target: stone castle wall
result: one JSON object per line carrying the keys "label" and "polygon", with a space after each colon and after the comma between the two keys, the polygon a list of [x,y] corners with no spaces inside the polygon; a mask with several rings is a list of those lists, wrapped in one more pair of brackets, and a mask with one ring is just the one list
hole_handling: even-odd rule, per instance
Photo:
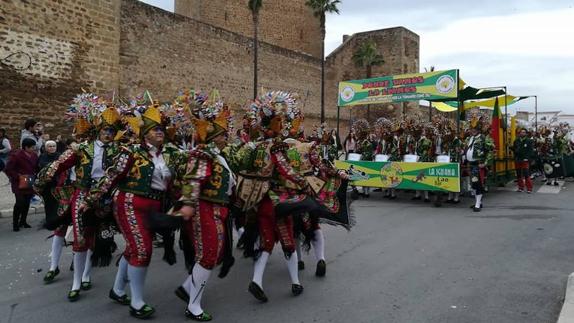
{"label": "stone castle wall", "polygon": [[[68,135],[71,129],[62,122],[62,115],[73,97],[83,89],[110,96],[112,92],[123,97],[139,94],[148,88],[159,100],[170,100],[179,88],[196,87],[206,90],[217,87],[226,101],[237,111],[251,99],[253,71],[251,35],[240,28],[235,32],[181,15],[170,13],[134,0],[48,0],[26,1],[3,1],[0,14],[0,127],[5,127],[13,138],[17,136],[26,118],[34,117],[48,125],[47,133]],[[326,59],[326,117],[332,127],[336,124],[337,83],[341,80],[363,78],[362,71],[354,67],[351,57],[361,41],[368,38],[374,38],[388,63],[373,71],[374,76],[418,71],[418,36],[402,27],[353,35]],[[315,55],[277,45],[272,43],[261,42],[259,68],[260,88],[271,90],[279,89],[298,92],[306,118],[306,130],[310,133],[310,126],[317,123],[320,112],[320,59]],[[343,130],[349,117],[348,111],[341,112]],[[265,4],[269,15],[278,4]],[[320,45],[320,37],[316,35],[308,38]],[[237,9],[237,15],[248,15],[242,9]],[[294,6],[304,5],[304,1],[295,0]],[[285,31],[291,26],[288,21],[283,21]],[[237,1],[225,1],[227,7]],[[274,28],[282,30],[277,21]],[[196,5],[208,5],[200,1]]]}
{"label": "stone castle wall", "polygon": [[[121,81],[120,92],[122,96],[134,95],[148,89],[161,100],[171,99],[180,87],[196,87],[206,90],[217,88],[227,103],[237,111],[244,107],[252,97],[253,79],[253,65],[252,42],[250,38],[185,17],[169,13],[133,0],[125,0],[122,5],[120,54],[121,60]],[[304,109],[310,120],[318,114],[320,101],[320,60],[311,56],[268,44],[262,43],[260,48],[259,77],[259,87],[271,90],[281,89],[299,92]]]}
{"label": "stone castle wall", "polygon": [[12,137],[17,136],[25,120],[30,117],[34,117],[48,124],[47,131],[63,126],[61,119],[67,103],[81,88],[99,90],[113,89],[119,85],[119,41],[120,37],[119,22],[120,3],[116,0],[72,0],[42,1],[2,1],[0,8],[0,103],[1,127],[6,127]]}
{"label": "stone castle wall", "polygon": [[[260,12],[259,25],[259,34],[260,40],[284,48],[309,54],[317,58],[321,58],[321,37],[319,20],[313,16],[313,12],[306,4],[307,0],[291,0],[287,1],[264,1]],[[248,0],[175,0],[175,13],[187,16],[214,26],[233,31],[248,37],[253,37],[253,29],[252,14],[248,7]]]}
{"label": "stone castle wall", "polygon": [[[372,77],[419,72],[419,36],[403,27],[385,29],[354,34],[346,37],[342,44],[326,58],[326,100],[329,110],[336,109],[338,97],[338,82],[345,80],[363,79],[367,77],[365,68],[355,66],[352,58],[356,50],[363,42],[372,40],[376,43],[379,54],[383,56],[384,64],[372,68]],[[370,105],[370,120],[376,120],[379,116],[392,117],[398,117],[403,113],[402,104]],[[366,107],[357,106],[352,108],[344,108],[342,114],[349,118],[349,110],[353,109],[352,118],[366,117]],[[406,104],[413,109],[418,107],[418,102]]]}

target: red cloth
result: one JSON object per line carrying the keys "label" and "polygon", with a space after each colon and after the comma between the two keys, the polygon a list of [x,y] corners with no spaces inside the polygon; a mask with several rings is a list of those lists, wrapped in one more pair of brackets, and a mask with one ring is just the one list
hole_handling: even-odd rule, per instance
{"label": "red cloth", "polygon": [[291,216],[285,216],[278,220],[276,218],[272,201],[267,197],[260,202],[258,210],[258,221],[262,244],[262,249],[271,254],[277,240],[281,243],[283,251],[290,254],[295,251],[295,244],[293,230],[293,220]]}
{"label": "red cloth", "polygon": [[152,254],[152,243],[153,237],[152,232],[146,227],[147,215],[154,211],[159,212],[161,208],[161,201],[146,198],[129,193],[121,191],[114,196],[114,216],[122,234],[126,242],[126,248],[123,255],[130,265],[137,267],[147,267],[150,262]]}
{"label": "red cloth", "polygon": [[74,240],[73,241],[72,248],[74,252],[85,252],[89,249],[93,250],[95,243],[95,229],[86,225],[85,226],[83,214],[79,214],[77,210],[79,206],[83,203],[87,193],[79,189],[76,189],[73,194],[71,200],[71,211],[73,231]]}
{"label": "red cloth", "polygon": [[219,264],[222,260],[225,243],[225,224],[228,214],[228,208],[221,206],[221,205],[200,200],[198,210],[190,220],[185,223],[185,228],[187,232],[187,236],[191,239],[194,246],[195,254],[195,261],[203,267],[207,269],[212,269]]}
{"label": "red cloth", "polygon": [[517,180],[519,189],[523,190],[526,183],[526,187],[529,192],[531,192],[533,188],[532,179],[531,181],[529,170],[529,161],[515,161],[515,168],[517,172]]}
{"label": "red cloth", "polygon": [[57,229],[53,231],[55,237],[56,236],[61,237],[65,237],[65,234],[66,236],[68,226],[64,225],[61,226],[57,228]]}
{"label": "red cloth", "polygon": [[13,152],[10,156],[6,167],[4,171],[7,175],[9,179],[11,184],[12,192],[17,195],[29,195],[34,194],[33,189],[29,189],[23,190],[18,189],[19,175],[36,175],[38,171],[38,157],[36,153],[32,152],[29,153],[21,149]]}

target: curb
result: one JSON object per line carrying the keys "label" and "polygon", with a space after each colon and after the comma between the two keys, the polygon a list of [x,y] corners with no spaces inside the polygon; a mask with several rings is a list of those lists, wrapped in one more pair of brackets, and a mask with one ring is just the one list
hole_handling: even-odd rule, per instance
{"label": "curb", "polygon": [[[43,205],[39,205],[37,206],[30,206],[29,212],[28,215],[44,214],[44,207]],[[7,218],[12,217],[12,213],[13,209],[11,208],[7,209],[0,210],[0,218]]]}
{"label": "curb", "polygon": [[558,323],[574,323],[574,273],[571,273],[568,278],[566,289],[564,302],[558,319]]}

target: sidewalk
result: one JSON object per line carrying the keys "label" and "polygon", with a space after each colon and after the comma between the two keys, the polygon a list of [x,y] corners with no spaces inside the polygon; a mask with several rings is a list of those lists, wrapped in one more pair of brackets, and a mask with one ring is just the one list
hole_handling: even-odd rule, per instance
{"label": "sidewalk", "polygon": [[[12,212],[15,201],[13,193],[12,193],[9,181],[4,172],[0,172],[0,218],[8,218],[12,216]],[[40,202],[30,206],[29,215],[42,214],[44,213],[44,205]]]}

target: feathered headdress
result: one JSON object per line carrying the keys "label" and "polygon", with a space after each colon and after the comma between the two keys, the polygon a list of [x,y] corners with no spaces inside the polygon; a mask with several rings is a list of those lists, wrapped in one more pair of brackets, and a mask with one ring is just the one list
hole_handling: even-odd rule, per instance
{"label": "feathered headdress", "polygon": [[358,139],[364,139],[369,134],[370,128],[369,122],[365,119],[358,119],[353,123],[352,128],[356,134]]}
{"label": "feathered headdress", "polygon": [[297,105],[296,95],[288,92],[280,91],[271,91],[261,96],[250,104],[247,114],[250,122],[253,126],[258,125],[271,136],[279,134],[287,136],[292,132],[297,133],[300,129],[303,118],[303,115]]}
{"label": "feathered headdress", "polygon": [[[64,118],[66,121],[74,123],[74,132],[78,135],[93,137],[96,135],[96,128],[101,122],[103,114],[108,108],[107,102],[102,98],[92,93],[83,92],[75,97],[66,112]],[[109,116],[107,112],[105,116]]]}
{"label": "feathered headdress", "polygon": [[227,133],[232,117],[229,109],[222,100],[218,90],[213,90],[209,95],[199,92],[192,92],[191,109],[192,118],[199,141],[203,143],[207,143],[211,141],[219,135]]}

